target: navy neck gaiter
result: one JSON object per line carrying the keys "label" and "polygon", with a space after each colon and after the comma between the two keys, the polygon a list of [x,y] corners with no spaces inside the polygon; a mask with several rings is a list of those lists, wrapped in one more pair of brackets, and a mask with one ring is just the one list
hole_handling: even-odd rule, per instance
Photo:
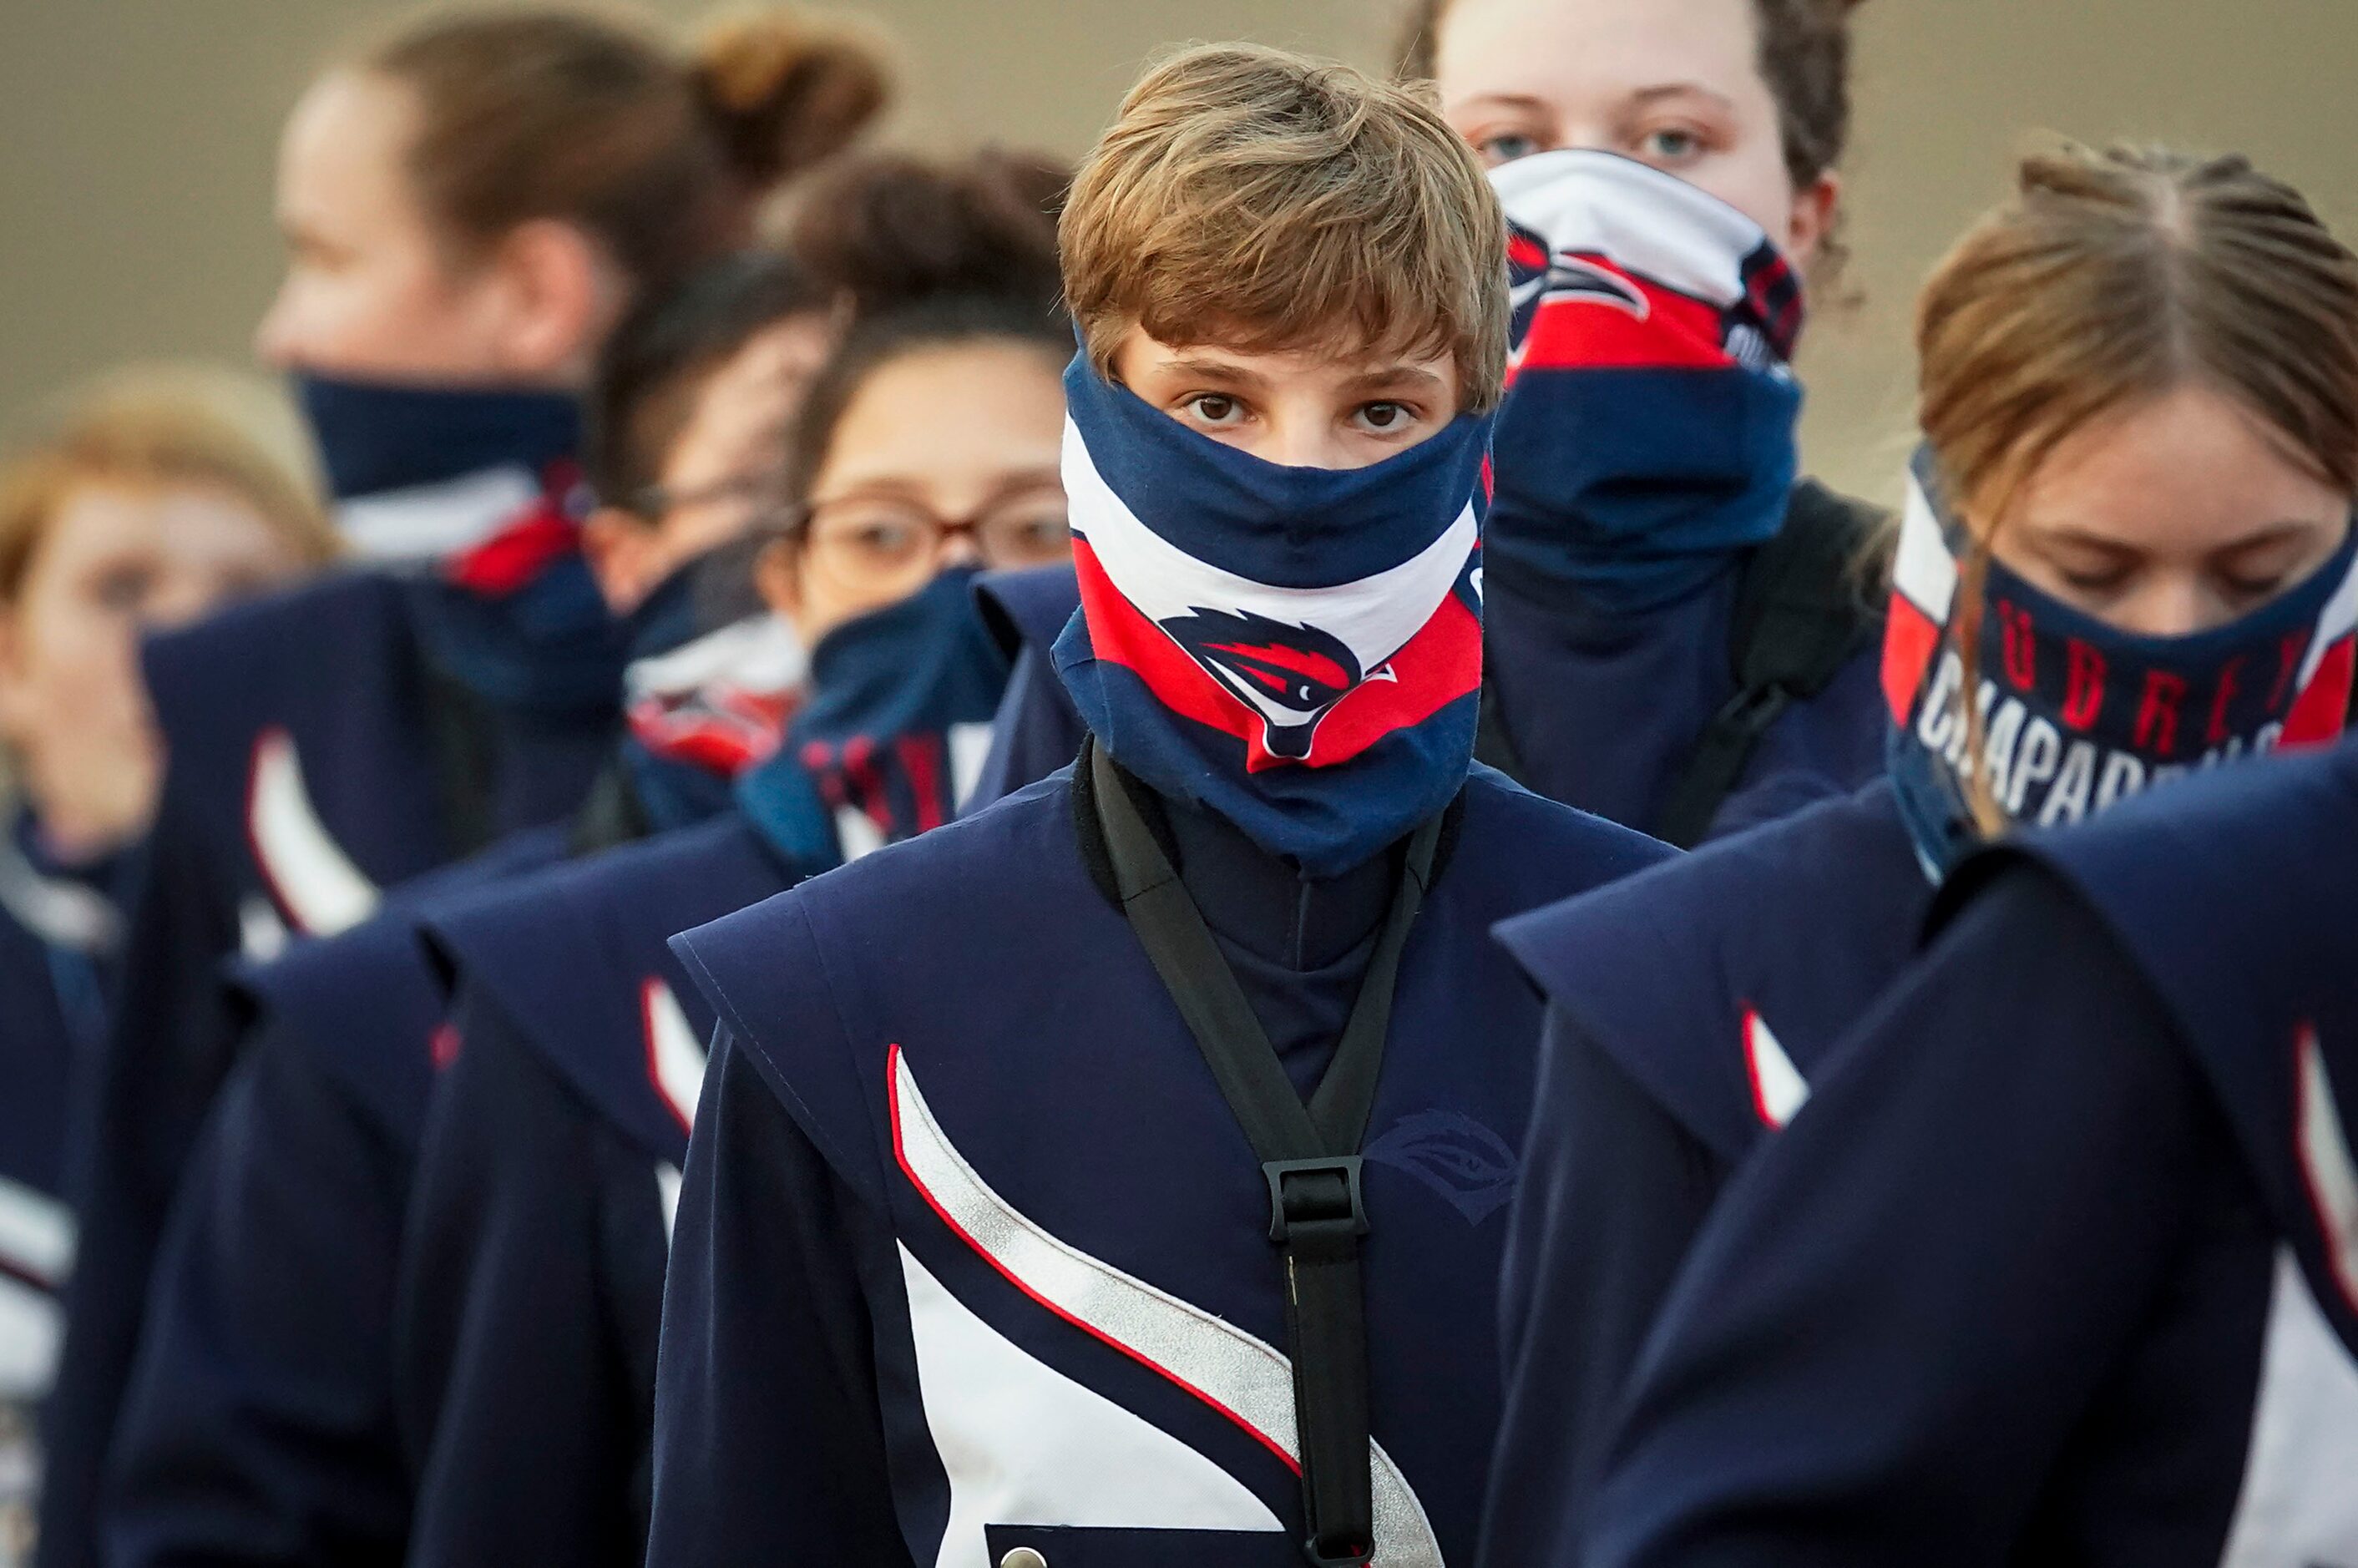
{"label": "navy neck gaiter", "polygon": [[1056,643],[1055,663],[1084,720],[1116,762],[1154,790],[1218,816],[1311,878],[1331,877],[1365,861],[1448,805],[1470,767],[1481,668],[1480,576],[1488,417],[1461,416],[1429,438],[1368,469],[1332,470],[1272,465],[1188,428],[1102,378],[1082,356],[1068,370],[1064,469],[1084,614]]}
{"label": "navy neck gaiter", "polygon": [[949,821],[979,772],[1009,665],[973,605],[973,570],[953,568],[914,595],[846,622],[825,634],[810,651],[808,692],[772,757],[744,772],[738,782],[737,802],[764,838],[788,860],[805,866],[829,866]]}
{"label": "navy neck gaiter", "polygon": [[298,396],[319,445],[344,530],[362,555],[401,563],[412,579],[412,612],[427,654],[440,670],[496,708],[571,719],[613,710],[629,648],[629,630],[610,613],[579,552],[579,526],[589,504],[575,460],[581,430],[578,402],[569,395],[540,389],[444,386],[367,381],[306,373],[297,377]]}
{"label": "navy neck gaiter", "polygon": [[1891,773],[1911,836],[1929,871],[1942,875],[1982,838],[1971,803],[1978,773],[1987,799],[2008,823],[2040,827],[2072,823],[2175,776],[2289,744],[2316,743],[2340,734],[2350,702],[2350,652],[2358,617],[2358,537],[2300,583],[2234,622],[2190,635],[2158,637],[2121,631],[2060,600],[1994,559],[1986,564],[1970,662],[1956,629],[1968,535],[1947,502],[1930,450],[1920,450],[1912,467],[1886,643],[1883,677],[1897,727],[1891,740]]}
{"label": "navy neck gaiter", "polygon": [[783,618],[763,611],[708,632],[702,630],[703,576],[712,566],[741,566],[736,554],[724,548],[676,570],[631,616],[633,656],[623,676],[625,731],[620,753],[647,821],[658,831],[691,825],[730,809],[737,777],[776,748],[788,718],[803,698],[808,660],[799,639]]}
{"label": "navy neck gaiter", "polygon": [[1606,152],[1555,151],[1517,160],[1492,174],[1510,224],[1509,271],[1515,310],[1508,389],[1495,439],[1497,484],[1486,541],[1493,578],[1530,598],[1589,615],[1642,617],[1692,595],[1781,528],[1798,464],[1795,427],[1802,395],[1787,364],[1804,316],[1800,276],[1758,226],[1732,207],[1651,167]]}

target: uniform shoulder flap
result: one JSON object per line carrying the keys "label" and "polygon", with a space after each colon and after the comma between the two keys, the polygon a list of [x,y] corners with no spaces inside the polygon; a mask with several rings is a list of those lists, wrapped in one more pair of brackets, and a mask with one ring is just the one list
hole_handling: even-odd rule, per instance
{"label": "uniform shoulder flap", "polygon": [[339,935],[293,946],[275,958],[236,960],[230,970],[231,991],[256,1040],[269,1050],[299,1049],[394,1130],[412,1134],[430,1089],[432,1066],[447,1043],[439,1031],[446,1014],[444,992],[418,941],[419,925],[435,912],[555,862],[563,849],[560,831],[543,827],[514,834],[471,860],[437,869],[397,891],[376,915]]}
{"label": "uniform shoulder flap", "polygon": [[879,849],[753,906],[680,935],[671,945],[738,1049],[744,1052],[825,1157],[862,1197],[882,1203],[891,1162],[887,1061],[911,1027],[963,1035],[975,1021],[967,1014],[1004,992],[1005,956],[1011,946],[1033,953],[1044,967],[1065,961],[1061,935],[1079,913],[1108,914],[1082,863],[1073,825],[1069,773],[1021,790],[987,811]]}
{"label": "uniform shoulder flap", "polygon": [[303,586],[223,611],[193,625],[150,637],[141,649],[144,673],[177,771],[201,763],[218,751],[230,775],[242,778],[254,730],[267,724],[308,724],[349,712],[355,693],[407,678],[416,648],[397,580],[379,571],[338,571]]}
{"label": "uniform shoulder flap", "polygon": [[448,999],[471,991],[498,1008],[509,1026],[606,1121],[656,1158],[677,1161],[693,1121],[714,1022],[714,1011],[668,944],[672,935],[778,893],[797,879],[733,816],[572,862],[438,909],[421,925]]}
{"label": "uniform shoulder flap", "polygon": [[1931,893],[1881,785],[1710,847],[1611,886],[1499,925],[1497,935],[1557,1010],[1694,1136],[1729,1162],[1742,1157],[1763,1130],[1781,1127],[1808,1096],[1808,1073],[1854,1017],[1906,961]]}
{"label": "uniform shoulder flap", "polygon": [[417,945],[415,917],[406,911],[394,909],[336,936],[296,945],[273,961],[238,965],[231,982],[250,1050],[297,1054],[310,1067],[324,1074],[384,1129],[404,1141],[416,1138],[430,1092],[444,1012],[442,993]]}
{"label": "uniform shoulder flap", "polygon": [[2358,923],[2349,916],[2358,877],[2358,741],[2327,751],[2220,767],[2123,803],[2087,825],[2039,836],[1968,865],[1942,898],[1942,914],[1961,906],[1996,869],[2028,856],[2061,876],[2093,909],[2152,986],[2221,1101],[2266,1201],[2344,1343],[2358,1356]]}
{"label": "uniform shoulder flap", "polygon": [[266,886],[288,925],[313,935],[343,930],[375,909],[382,891],[439,860],[443,829],[428,787],[424,672],[396,580],[380,572],[351,570],[228,611],[146,643],[142,660],[168,756],[156,838],[197,847],[231,889]]}
{"label": "uniform shoulder flap", "polygon": [[1472,866],[1499,903],[1499,918],[1626,878],[1680,855],[1679,850],[1655,838],[1535,793],[1492,765],[1476,762],[1459,796],[1462,806],[1454,832],[1442,840],[1444,867]]}

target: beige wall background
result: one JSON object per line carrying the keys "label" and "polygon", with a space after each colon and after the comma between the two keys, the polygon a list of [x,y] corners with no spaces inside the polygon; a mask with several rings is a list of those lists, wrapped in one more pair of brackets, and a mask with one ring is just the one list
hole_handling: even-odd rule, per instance
{"label": "beige wall background", "polygon": [[[1838,485],[1887,498],[1908,443],[1910,378],[1907,316],[1915,284],[1972,216],[2006,192],[2011,158],[2044,131],[2091,140],[2168,140],[2242,151],[2307,189],[2331,222],[2358,232],[2358,3],[2324,0],[1877,0],[1861,13],[1857,132],[1849,169],[1858,308],[1813,327],[1802,364],[1812,393],[1806,436],[1812,465]],[[276,282],[276,247],[268,220],[271,164],[278,121],[313,68],[346,40],[402,14],[398,0],[0,0],[0,422],[75,377],[129,359],[167,354],[244,359],[246,336]],[[1250,37],[1379,64],[1388,56],[1396,6],[1380,0],[872,0],[858,7],[896,37],[903,55],[902,105],[888,135],[928,146],[982,137],[1075,154],[1086,146],[1142,61],[1163,45],[1193,38]],[[686,24],[709,8],[703,0],[649,0],[655,11]]]}

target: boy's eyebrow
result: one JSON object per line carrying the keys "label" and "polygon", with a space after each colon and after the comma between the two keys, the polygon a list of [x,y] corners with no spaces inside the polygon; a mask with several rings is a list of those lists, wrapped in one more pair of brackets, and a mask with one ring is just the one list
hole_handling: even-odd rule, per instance
{"label": "boy's eyebrow", "polygon": [[1431,371],[1416,365],[1396,364],[1354,373],[1345,384],[1345,391],[1352,395],[1379,391],[1396,391],[1407,387],[1437,393],[1446,390],[1444,379]]}
{"label": "boy's eyebrow", "polygon": [[1229,384],[1252,387],[1265,386],[1268,379],[1264,373],[1253,368],[1227,362],[1180,356],[1164,361],[1160,368],[1167,373],[1220,381]]}

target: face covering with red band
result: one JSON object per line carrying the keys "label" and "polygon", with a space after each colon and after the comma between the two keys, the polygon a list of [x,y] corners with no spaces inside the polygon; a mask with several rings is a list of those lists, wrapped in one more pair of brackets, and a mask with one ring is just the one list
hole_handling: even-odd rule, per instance
{"label": "face covering with red band", "polygon": [[1585,607],[1636,616],[1654,612],[1693,593],[1782,526],[1798,465],[1795,428],[1802,395],[1787,364],[1805,316],[1801,276],[1756,222],[1718,199],[1639,161],[1603,152],[1562,149],[1516,160],[1491,174],[1509,222],[1513,351],[1495,445],[1498,480],[1487,542],[1496,570],[1535,596],[1566,596]]}
{"label": "face covering with red band", "polygon": [[1310,877],[1331,876],[1362,863],[1448,805],[1470,767],[1481,666],[1479,569],[1488,419],[1463,415],[1425,440],[1367,469],[1334,470],[1273,465],[1188,428],[1098,375],[1084,355],[1068,371],[1065,470],[1084,614],[1055,645],[1057,669],[1091,731],[1117,762],[1161,794],[1206,808]]}
{"label": "face covering with red band", "polygon": [[2276,748],[2327,741],[2342,732],[2351,703],[2353,649],[2358,649],[2358,538],[2348,539],[2325,565],[2267,603],[2228,623],[2188,635],[2158,638],[2123,631],[2058,600],[1993,558],[1986,566],[1973,670],[1948,629],[1959,604],[1967,535],[1947,503],[1930,451],[1920,451],[1912,468],[1886,639],[1883,682],[1896,724],[1891,770],[1920,854],[1942,869],[1978,839],[1967,803],[1975,772],[1986,773],[1987,796],[2008,821],[2035,827],[2073,822],[2174,775]]}

